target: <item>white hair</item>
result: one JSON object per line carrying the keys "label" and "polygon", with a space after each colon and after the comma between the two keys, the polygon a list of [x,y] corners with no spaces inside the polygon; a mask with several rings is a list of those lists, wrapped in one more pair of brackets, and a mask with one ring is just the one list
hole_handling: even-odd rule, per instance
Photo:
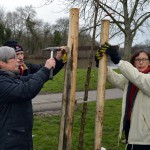
{"label": "white hair", "polygon": [[16,54],[14,48],[13,48],[6,46],[1,46],[0,49],[0,60],[7,63],[9,59],[17,57],[16,56]]}

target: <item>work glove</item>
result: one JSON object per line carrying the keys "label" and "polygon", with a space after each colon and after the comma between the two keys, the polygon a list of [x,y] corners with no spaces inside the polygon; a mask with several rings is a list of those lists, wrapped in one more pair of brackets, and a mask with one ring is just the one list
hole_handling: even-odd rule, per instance
{"label": "work glove", "polygon": [[68,47],[64,46],[60,47],[60,49],[61,50],[57,51],[56,58],[58,60],[62,60],[63,63],[66,63],[67,61],[67,57]]}
{"label": "work glove", "polygon": [[120,47],[116,46],[113,46],[107,43],[105,43],[102,47],[102,51],[105,51],[108,56],[109,54],[110,58],[114,64],[118,64],[121,59],[120,55],[119,57],[118,48]]}
{"label": "work glove", "polygon": [[63,63],[66,63],[67,61],[67,53],[69,52],[69,48],[66,46],[62,46],[61,50],[62,54],[62,59]]}
{"label": "work glove", "polygon": [[103,54],[104,53],[105,53],[110,56],[110,58],[114,64],[118,64],[121,59],[121,57],[119,55],[118,51],[117,51],[119,47],[117,46],[113,46],[107,43],[106,43],[100,47],[96,52],[95,59],[96,63],[96,67],[100,66],[99,65],[99,60],[102,58]]}
{"label": "work glove", "polygon": [[65,51],[62,57],[63,64],[64,63],[68,62],[67,61],[67,53]]}
{"label": "work glove", "polygon": [[96,52],[95,57],[96,66],[98,69],[99,64],[99,60],[102,58],[103,54],[105,51],[101,50],[101,46]]}

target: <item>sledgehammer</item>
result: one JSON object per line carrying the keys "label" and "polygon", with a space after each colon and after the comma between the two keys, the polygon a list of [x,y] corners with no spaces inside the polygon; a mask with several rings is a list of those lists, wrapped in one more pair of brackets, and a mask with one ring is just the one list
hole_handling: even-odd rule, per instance
{"label": "sledgehammer", "polygon": [[[53,58],[53,55],[54,51],[60,51],[61,49],[61,47],[48,47],[44,49],[41,50],[46,51],[50,51],[50,58]],[[51,80],[53,77],[53,69],[55,68],[51,68],[51,69],[49,77]]]}

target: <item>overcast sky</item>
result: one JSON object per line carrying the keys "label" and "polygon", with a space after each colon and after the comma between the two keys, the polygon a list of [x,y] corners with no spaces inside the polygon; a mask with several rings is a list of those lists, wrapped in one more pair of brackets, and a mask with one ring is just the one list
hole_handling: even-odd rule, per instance
{"label": "overcast sky", "polygon": [[[55,24],[55,21],[58,19],[66,17],[69,17],[69,13],[64,12],[63,10],[63,6],[61,0],[54,0],[54,2],[52,4],[46,5],[43,6],[43,5],[46,0],[0,0],[0,6],[2,6],[5,10],[6,12],[11,11],[15,11],[16,9],[16,7],[22,7],[32,5],[37,13],[37,17],[38,19],[42,19],[45,22],[49,22],[51,24]],[[136,36],[135,41],[134,39],[134,44],[137,44],[143,42],[147,39],[149,39],[149,32],[146,32],[142,35]],[[114,39],[113,42],[113,43],[118,44],[118,40]],[[69,10],[71,8],[68,8],[68,12]],[[42,6],[44,7],[39,7]]]}
{"label": "overcast sky", "polygon": [[[60,4],[59,0],[53,0],[56,1],[51,4],[47,5],[45,5],[43,6],[45,0],[0,0],[0,6],[2,6],[5,10],[6,12],[11,11],[15,11],[16,7],[22,7],[32,5],[35,9],[35,10],[37,13],[37,18],[41,19],[45,22],[50,22],[48,23],[54,24],[56,20],[64,17],[69,17],[69,14],[63,11],[63,6],[61,5]],[[41,6],[43,7],[40,7]]]}

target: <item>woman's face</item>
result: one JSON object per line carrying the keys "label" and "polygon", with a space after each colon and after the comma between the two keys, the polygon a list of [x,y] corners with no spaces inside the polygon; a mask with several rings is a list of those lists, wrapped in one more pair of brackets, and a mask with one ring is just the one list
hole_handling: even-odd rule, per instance
{"label": "woman's face", "polygon": [[148,67],[150,65],[150,61],[146,53],[142,52],[138,55],[140,56],[135,57],[134,64],[135,67],[141,72],[145,71]]}

